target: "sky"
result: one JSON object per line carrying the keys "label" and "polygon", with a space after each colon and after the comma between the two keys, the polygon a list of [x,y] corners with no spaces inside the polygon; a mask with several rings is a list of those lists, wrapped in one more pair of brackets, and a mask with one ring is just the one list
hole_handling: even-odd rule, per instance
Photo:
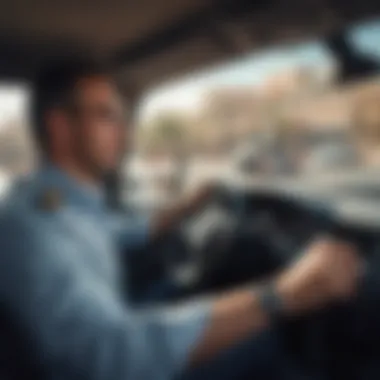
{"label": "sky", "polygon": [[[195,75],[190,75],[165,84],[149,91],[140,104],[139,114],[143,122],[163,110],[170,110],[175,109],[183,111],[190,111],[198,106],[202,100],[202,94],[213,87],[247,85],[257,85],[273,74],[295,66],[315,66],[320,67],[331,63],[331,57],[318,40],[307,43],[255,52],[239,59],[199,73]],[[9,119],[24,117],[28,99],[28,93],[27,88],[18,85],[0,84],[0,127]],[[355,44],[360,50],[376,55],[380,58],[380,19],[352,28],[351,35]]]}

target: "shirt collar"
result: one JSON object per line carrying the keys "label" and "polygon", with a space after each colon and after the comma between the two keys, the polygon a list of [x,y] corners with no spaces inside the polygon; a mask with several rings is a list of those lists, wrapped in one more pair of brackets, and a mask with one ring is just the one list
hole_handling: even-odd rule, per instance
{"label": "shirt collar", "polygon": [[97,188],[78,181],[63,170],[52,164],[48,163],[43,165],[37,174],[37,183],[45,189],[53,189],[62,192],[62,196],[71,204],[92,209],[103,209],[105,206],[105,193],[104,188],[101,187]]}

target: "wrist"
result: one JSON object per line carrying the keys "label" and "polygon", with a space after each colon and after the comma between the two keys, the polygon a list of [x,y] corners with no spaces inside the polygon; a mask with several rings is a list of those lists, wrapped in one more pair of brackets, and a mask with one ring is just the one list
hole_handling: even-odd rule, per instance
{"label": "wrist", "polygon": [[276,281],[273,286],[281,301],[283,309],[283,314],[287,315],[291,314],[297,311],[299,307],[299,302],[297,302],[297,298],[294,291],[294,288],[286,276],[282,276]]}
{"label": "wrist", "polygon": [[259,288],[258,293],[258,297],[260,305],[262,309],[267,316],[273,323],[283,316],[285,311],[285,307],[284,300],[282,295],[279,291],[274,283],[269,283]]}

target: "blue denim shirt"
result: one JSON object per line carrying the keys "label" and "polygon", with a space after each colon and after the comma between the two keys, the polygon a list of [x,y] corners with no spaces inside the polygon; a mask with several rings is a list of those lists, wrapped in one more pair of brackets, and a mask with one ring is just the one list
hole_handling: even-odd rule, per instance
{"label": "blue denim shirt", "polygon": [[[112,214],[106,209],[102,192],[78,183],[54,167],[44,167],[21,185],[16,185],[3,207],[0,220],[0,299],[3,305],[14,317],[20,328],[34,344],[34,353],[52,379],[127,380],[163,380],[172,379],[186,367],[190,352],[201,338],[208,321],[210,305],[197,303],[170,310],[135,310],[125,304],[121,292],[117,259],[117,252],[121,245],[140,244],[147,236],[147,223],[143,221],[136,224],[123,215]],[[55,192],[56,198],[53,203],[48,197]]]}

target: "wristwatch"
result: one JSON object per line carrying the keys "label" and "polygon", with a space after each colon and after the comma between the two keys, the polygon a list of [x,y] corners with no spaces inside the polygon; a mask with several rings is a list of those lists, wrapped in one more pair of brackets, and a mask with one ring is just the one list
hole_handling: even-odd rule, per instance
{"label": "wristwatch", "polygon": [[272,320],[278,320],[283,314],[284,309],[283,302],[280,296],[273,285],[264,285],[259,291],[259,298],[261,306],[264,311],[269,317]]}

